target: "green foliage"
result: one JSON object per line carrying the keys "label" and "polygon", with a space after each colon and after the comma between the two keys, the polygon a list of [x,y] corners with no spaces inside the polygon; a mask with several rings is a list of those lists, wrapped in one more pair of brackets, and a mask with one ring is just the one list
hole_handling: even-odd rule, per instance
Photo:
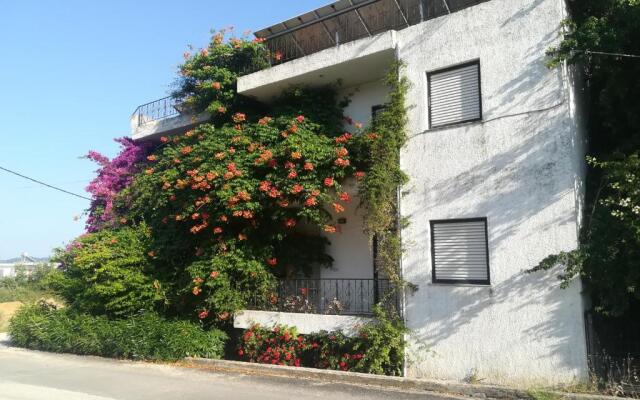
{"label": "green foliage", "polygon": [[403,286],[399,270],[399,261],[401,257],[401,247],[398,222],[398,193],[401,186],[407,182],[407,177],[400,168],[400,152],[406,141],[406,127],[407,117],[405,99],[409,84],[405,78],[401,76],[402,65],[398,64],[391,67],[385,81],[386,85],[390,88],[389,100],[378,114],[372,124],[374,132],[361,136],[355,141],[353,151],[358,155],[356,163],[367,172],[359,187],[361,201],[366,210],[364,221],[365,231],[378,240],[378,258],[375,264],[383,276],[387,276],[399,286]]}
{"label": "green foliage", "polygon": [[587,184],[587,218],[578,251],[549,256],[535,269],[547,269],[560,264],[566,269],[559,275],[565,288],[573,277],[581,276],[591,294],[595,310],[607,315],[623,315],[639,297],[640,269],[637,261],[640,250],[640,233],[638,229],[638,177],[638,156],[640,149],[640,82],[637,78],[640,73],[639,59],[597,54],[593,52],[640,54],[640,3],[636,0],[584,0],[570,3],[573,18],[565,22],[566,34],[558,47],[549,50],[550,66],[554,67],[566,61],[582,68],[589,87],[588,105],[589,117],[588,121],[589,153],[598,159],[591,158]]}
{"label": "green foliage", "polygon": [[160,297],[155,289],[150,274],[151,265],[147,253],[149,238],[149,230],[144,224],[115,230],[106,229],[79,237],[73,244],[69,251],[59,251],[57,257],[63,266],[63,271],[48,276],[48,283],[65,301],[69,306],[79,311],[97,315],[120,316],[132,315],[142,310],[153,310]]}
{"label": "green foliage", "polygon": [[180,68],[180,77],[176,83],[177,89],[172,93],[173,97],[180,99],[184,108],[188,111],[197,113],[207,111],[213,115],[214,120],[219,120],[227,114],[245,106],[250,103],[248,99],[238,96],[236,92],[236,85],[238,76],[246,71],[262,69],[268,66],[269,51],[259,40],[248,41],[243,38],[232,37],[226,41],[226,31],[214,32],[208,47],[192,54],[188,51],[184,54],[185,62]]}
{"label": "green foliage", "polygon": [[154,360],[175,360],[190,356],[212,358],[219,358],[223,355],[224,344],[227,338],[223,332],[216,330],[205,331],[197,325],[184,321],[167,321],[154,314],[147,313],[118,320],[111,320],[102,316],[97,317],[74,312],[68,309],[59,309],[44,303],[21,308],[11,320],[9,330],[13,343],[20,347],[62,353],[69,353],[120,358]]}
{"label": "green foliage", "polygon": [[590,165],[600,172],[602,179],[596,195],[596,202],[589,220],[589,225],[585,230],[581,246],[576,251],[549,256],[536,269],[549,269],[559,264],[565,266],[561,277],[563,286],[566,287],[574,277],[581,276],[590,286],[595,310],[604,314],[621,315],[625,313],[633,300],[640,301],[640,159],[637,153],[628,157],[613,161],[599,161],[593,158],[589,159]]}
{"label": "green foliage", "polygon": [[400,319],[389,319],[386,313],[379,308],[375,308],[375,319],[360,328],[356,337],[349,337],[340,332],[320,332],[307,335],[299,335],[295,327],[277,326],[269,330],[256,324],[242,334],[238,348],[238,354],[241,359],[259,363],[307,367],[377,374],[401,375],[404,349],[404,336],[406,329]]}
{"label": "green foliage", "polygon": [[53,294],[49,287],[47,278],[49,274],[54,273],[53,267],[47,264],[43,264],[35,267],[29,275],[24,266],[16,266],[16,277],[7,277],[0,279],[0,303],[5,302],[19,301],[25,303],[32,303],[42,298],[52,297]]}

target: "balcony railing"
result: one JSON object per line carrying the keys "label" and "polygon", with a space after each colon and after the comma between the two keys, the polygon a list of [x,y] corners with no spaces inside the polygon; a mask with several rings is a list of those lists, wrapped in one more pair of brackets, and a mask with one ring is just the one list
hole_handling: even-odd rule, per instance
{"label": "balcony railing", "polygon": [[398,310],[398,292],[388,279],[292,279],[292,280],[279,280],[266,295],[256,295],[249,303],[247,308],[254,310],[300,313],[345,315],[372,315],[375,304]]}
{"label": "balcony railing", "polygon": [[160,99],[138,106],[136,110],[134,111],[133,116],[137,122],[137,126],[143,126],[151,122],[173,117],[181,114],[178,100],[170,96]]}
{"label": "balcony railing", "polygon": [[[489,0],[340,0],[334,3],[256,32],[256,36],[263,39],[271,54],[270,65],[279,64],[335,46],[391,30],[400,30],[416,24],[473,6]],[[256,72],[249,67],[244,73]]]}

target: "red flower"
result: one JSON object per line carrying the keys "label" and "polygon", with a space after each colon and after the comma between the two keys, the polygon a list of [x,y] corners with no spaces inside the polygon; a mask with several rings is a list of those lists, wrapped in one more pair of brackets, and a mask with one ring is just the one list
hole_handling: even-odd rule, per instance
{"label": "red flower", "polygon": [[350,197],[348,193],[344,192],[343,191],[340,195],[340,200],[347,202],[350,201]]}
{"label": "red flower", "polygon": [[202,310],[204,311],[201,311],[198,315],[200,319],[204,319],[208,317],[209,313],[207,310]]}
{"label": "red flower", "polygon": [[218,318],[221,320],[225,320],[229,318],[229,313],[227,312],[222,312],[218,314]]}
{"label": "red flower", "polygon": [[158,158],[154,155],[149,155],[147,158],[147,160],[152,161],[156,161],[157,159]]}
{"label": "red flower", "polygon": [[219,276],[219,272],[217,271],[213,271],[210,273],[210,277],[213,279],[217,278]]}
{"label": "red flower", "polygon": [[269,191],[269,190],[271,186],[271,182],[267,181],[261,181],[259,185],[259,190],[265,192]]}
{"label": "red flower", "polygon": [[339,158],[335,160],[334,164],[339,167],[343,168],[350,165],[350,161],[347,159]]}
{"label": "red flower", "polygon": [[237,113],[232,116],[234,123],[238,123],[246,121],[246,115],[243,113]]}
{"label": "red flower", "polygon": [[220,90],[221,86],[221,83],[219,82],[213,82],[211,86],[212,86],[212,88],[216,90]]}
{"label": "red flower", "polygon": [[300,291],[301,295],[306,296],[308,294],[309,290],[308,288],[301,288]]}
{"label": "red flower", "polygon": [[167,143],[169,140],[169,138],[164,136],[163,135],[160,139],[161,142],[163,143]]}
{"label": "red flower", "polygon": [[214,234],[221,234],[223,231],[224,230],[220,227],[215,227],[213,230]]}
{"label": "red flower", "polygon": [[197,296],[198,295],[202,292],[201,288],[197,286],[192,289],[192,291],[193,295]]}
{"label": "red flower", "polygon": [[303,115],[299,115],[301,116],[296,117],[296,121],[298,121],[300,123],[304,122],[305,118]]}
{"label": "red flower", "polygon": [[365,172],[360,171],[356,171],[354,175],[357,179],[361,179],[365,177]]}
{"label": "red flower", "polygon": [[326,187],[330,187],[334,185],[334,179],[332,177],[328,177],[324,179],[324,184]]}
{"label": "red flower", "polygon": [[244,353],[243,349],[239,349],[237,353],[241,358],[244,354]]}
{"label": "red flower", "polygon": [[292,218],[288,218],[290,219],[285,220],[285,226],[288,228],[292,228],[296,226],[296,220]]}
{"label": "red flower", "polygon": [[287,177],[290,179],[292,179],[296,178],[298,174],[297,173],[295,170],[292,170],[288,175]]}
{"label": "red flower", "polygon": [[317,199],[314,197],[310,197],[308,198],[307,198],[304,204],[309,207],[317,205]]}
{"label": "red flower", "polygon": [[180,149],[180,150],[183,155],[187,155],[191,153],[192,151],[192,147],[190,146],[186,146]]}
{"label": "red flower", "polygon": [[301,360],[299,359],[295,359],[294,364],[296,367],[300,367]]}
{"label": "red flower", "polygon": [[310,171],[314,170],[314,165],[312,163],[308,162],[306,162],[303,167],[304,169],[305,170]]}
{"label": "red flower", "polygon": [[285,168],[287,169],[291,169],[295,168],[295,164],[289,161],[286,161],[284,165]]}
{"label": "red flower", "polygon": [[325,232],[330,233],[336,233],[337,229],[335,226],[329,225],[325,225],[323,229]]}
{"label": "red flower", "polygon": [[341,205],[337,203],[333,203],[332,205],[336,213],[340,213],[345,211],[345,208]]}
{"label": "red flower", "polygon": [[266,261],[268,265],[272,266],[276,266],[277,264],[277,258],[273,257],[272,258],[268,258]]}
{"label": "red flower", "polygon": [[343,147],[340,147],[336,149],[336,153],[337,157],[344,157],[349,154],[347,149]]}
{"label": "red flower", "polygon": [[296,194],[297,194],[303,191],[304,189],[303,185],[295,184],[291,190],[291,193]]}

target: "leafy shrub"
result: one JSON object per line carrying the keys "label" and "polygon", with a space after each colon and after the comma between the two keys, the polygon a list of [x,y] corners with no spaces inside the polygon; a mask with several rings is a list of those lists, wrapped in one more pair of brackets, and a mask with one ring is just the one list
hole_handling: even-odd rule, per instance
{"label": "leafy shrub", "polygon": [[186,321],[168,321],[155,314],[147,313],[119,320],[112,320],[102,316],[97,317],[73,312],[67,309],[58,309],[46,303],[42,302],[36,305],[24,307],[16,313],[10,322],[9,333],[15,345],[32,349],[62,353],[69,353],[131,359],[164,360],[174,360],[189,356],[212,358],[221,358],[227,335],[217,329],[206,331],[199,326]]}
{"label": "leafy shrub", "polygon": [[153,310],[159,295],[154,288],[154,282],[150,275],[151,266],[147,253],[149,230],[143,225],[132,227],[126,227],[115,230],[107,229],[81,236],[72,243],[68,252],[59,252],[57,256],[62,263],[62,272],[50,275],[48,279],[49,284],[66,302],[70,306],[78,311],[95,315],[119,316],[132,315],[142,310]]}
{"label": "leafy shrub", "polygon": [[258,363],[348,371],[392,375],[401,375],[404,349],[404,337],[405,329],[401,321],[387,316],[377,307],[375,320],[361,327],[356,337],[349,337],[340,332],[327,332],[323,331],[305,336],[298,334],[295,327],[278,326],[268,329],[255,325],[244,332],[240,339],[237,355],[244,360]]}

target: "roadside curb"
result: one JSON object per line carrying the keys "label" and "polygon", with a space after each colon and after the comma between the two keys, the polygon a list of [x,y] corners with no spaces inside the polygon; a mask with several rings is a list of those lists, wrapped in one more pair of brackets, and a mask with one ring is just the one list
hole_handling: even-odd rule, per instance
{"label": "roadside curb", "polygon": [[[194,358],[187,358],[186,362],[207,370],[236,373],[250,375],[275,376],[280,377],[316,380],[325,382],[372,386],[382,388],[430,392],[478,398],[506,399],[521,399],[536,400],[531,391],[500,386],[473,384],[395,377],[349,372],[261,364],[235,361]],[[618,398],[608,396],[559,392],[553,391],[542,391],[554,398],[572,400],[610,400]]]}

